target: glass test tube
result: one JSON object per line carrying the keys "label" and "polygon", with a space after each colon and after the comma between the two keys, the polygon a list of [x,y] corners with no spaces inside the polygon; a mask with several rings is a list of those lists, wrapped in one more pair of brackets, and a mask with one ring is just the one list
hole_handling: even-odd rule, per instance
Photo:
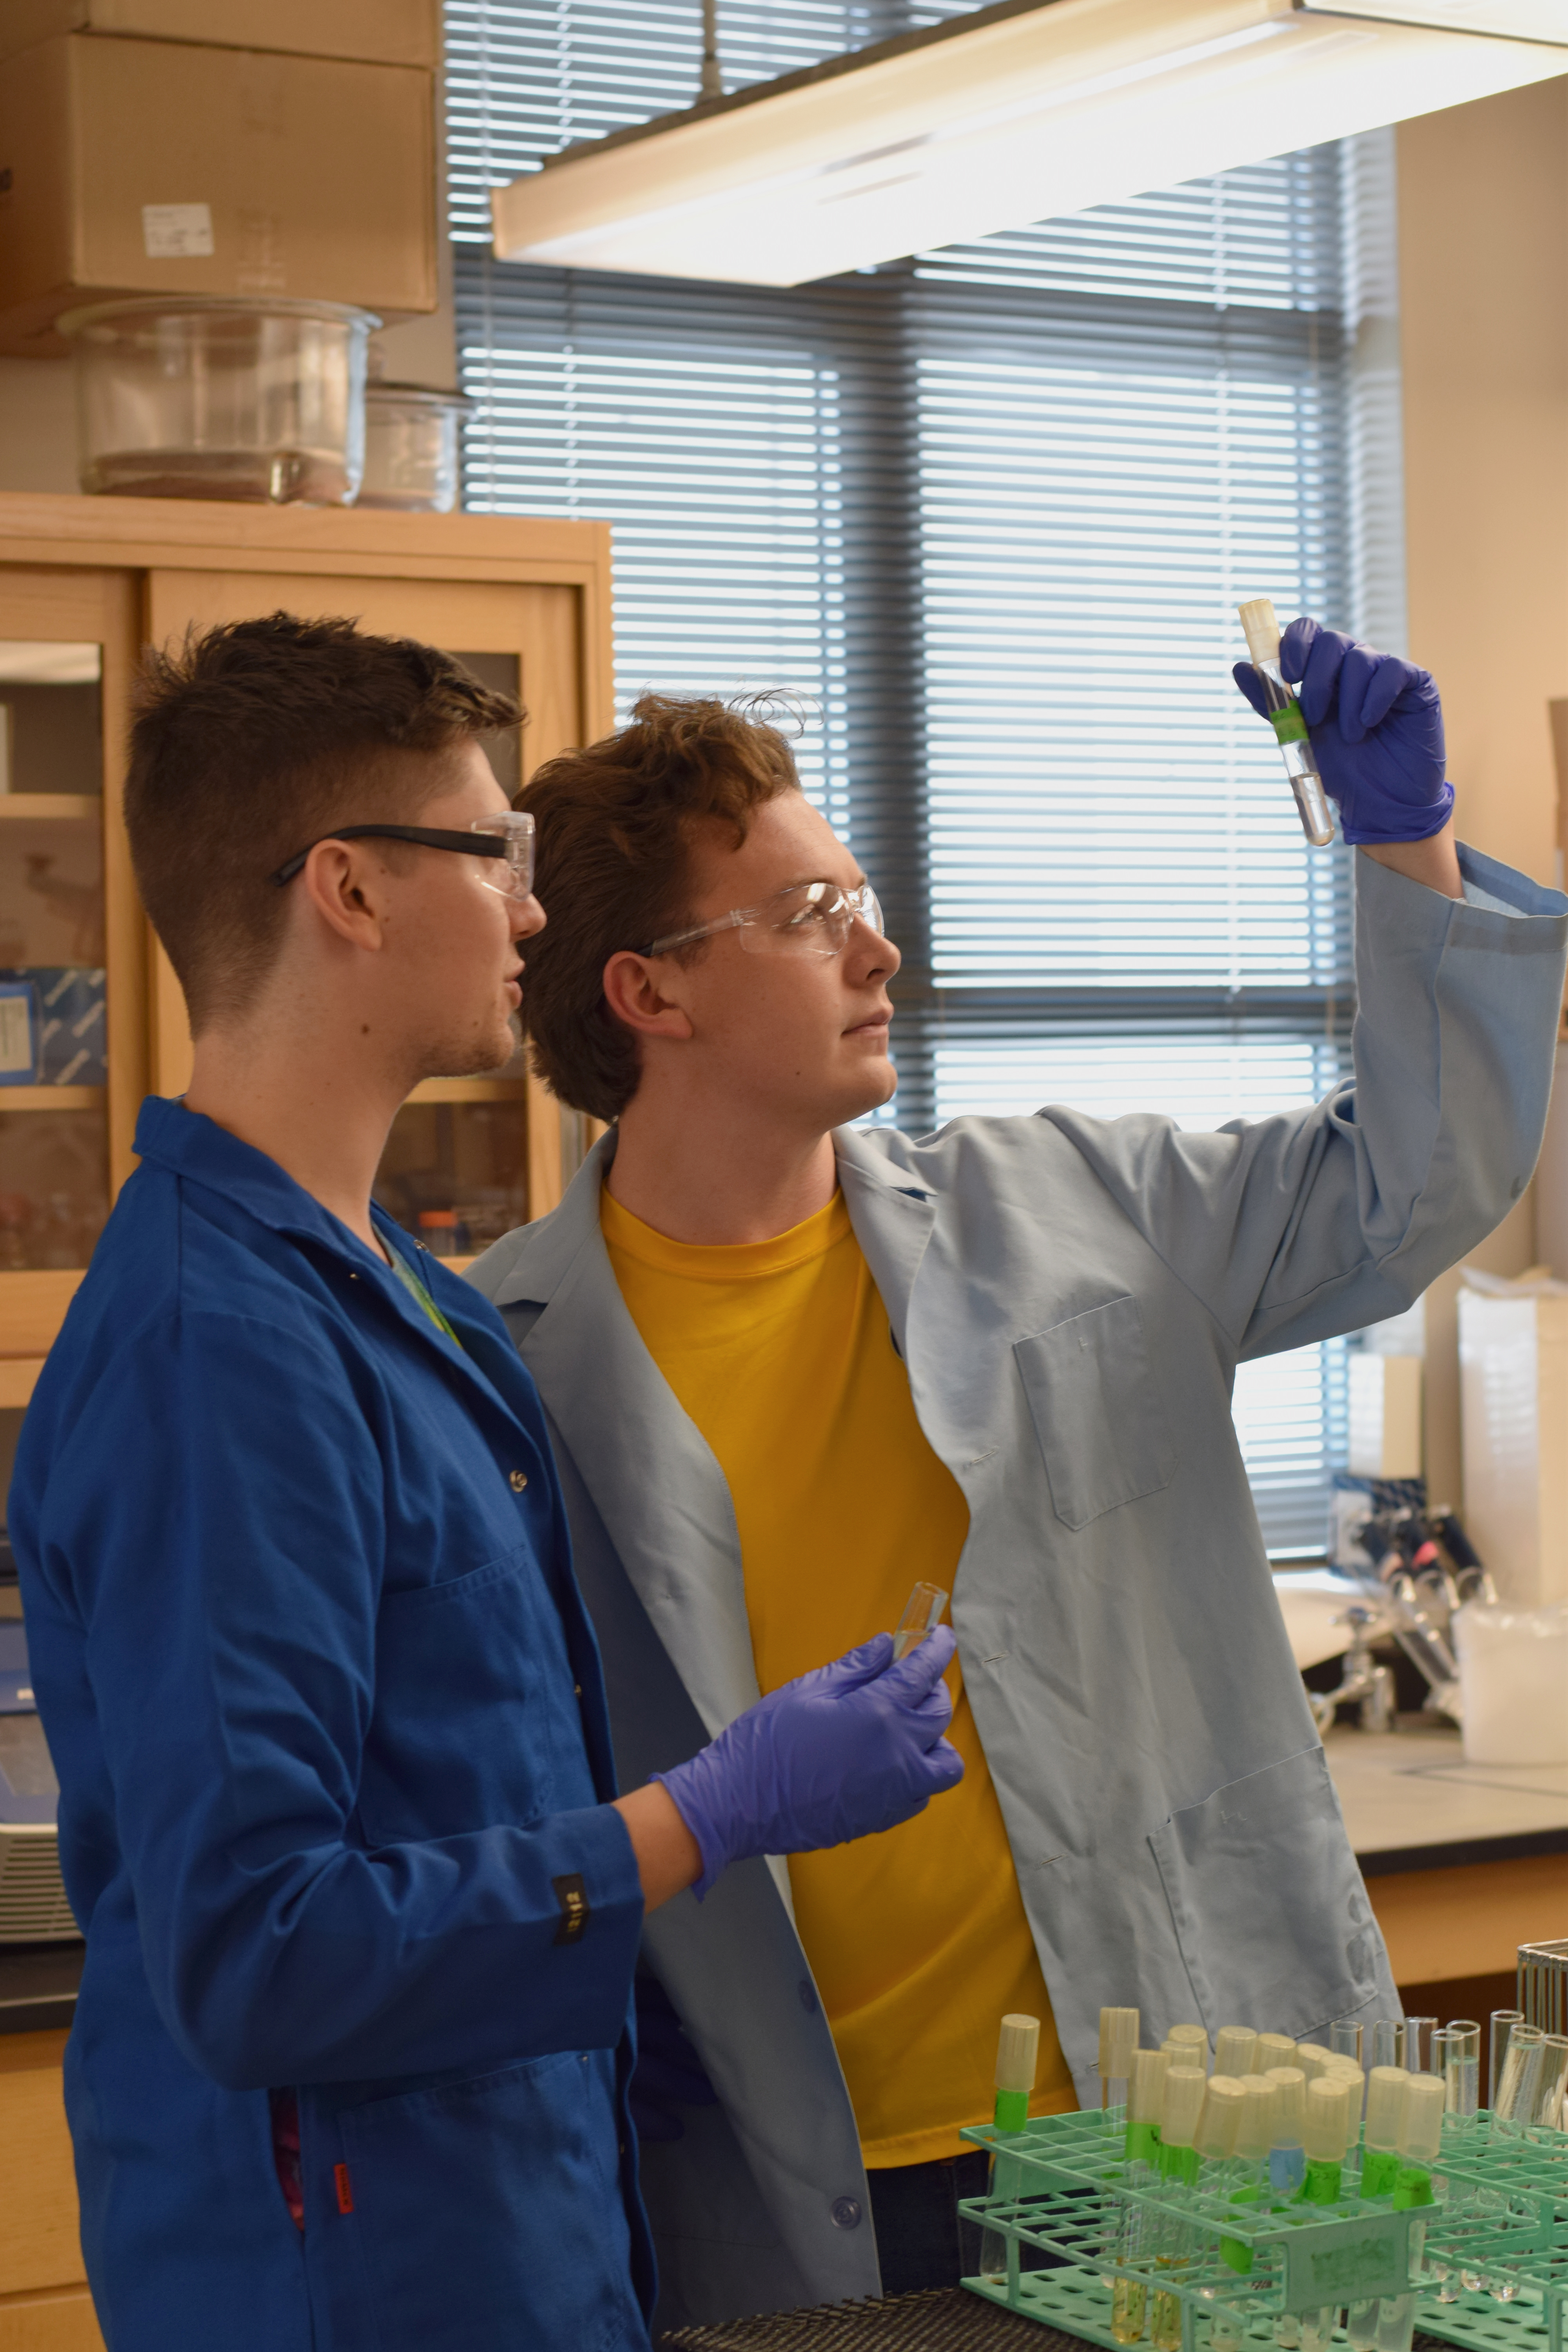
{"label": "glass test tube", "polygon": [[1377,2020],[1370,2027],[1371,2047],[1369,2072],[1373,2068],[1403,2064],[1399,2046],[1402,2030],[1400,2021],[1393,2020]]}
{"label": "glass test tube", "polygon": [[1541,2063],[1535,2097],[1533,2120],[1538,2126],[1560,2129],[1565,2084],[1568,2080],[1568,2038],[1547,2034],[1542,2043]]}
{"label": "glass test tube", "polygon": [[1524,2024],[1523,2011],[1516,2010],[1497,2010],[1489,2014],[1489,2061],[1487,2089],[1488,2109],[1494,2109],[1501,2079],[1508,2042],[1513,2026]]}
{"label": "glass test tube", "polygon": [[950,1596],[946,1591],[926,1582],[917,1582],[912,1589],[893,1635],[895,1662],[903,1657],[940,1623]]}
{"label": "glass test tube", "polygon": [[1432,2072],[1432,2037],[1439,2021],[1434,2017],[1406,2017],[1401,2022],[1397,2062],[1412,2074],[1428,2074]]}
{"label": "glass test tube", "polygon": [[1481,2028],[1477,2021],[1452,2021],[1446,2030],[1444,2047],[1444,2065],[1447,2089],[1447,2111],[1466,2126],[1478,2112],[1479,2102],[1479,2067]]}
{"label": "glass test tube", "polygon": [[1351,2057],[1359,2066],[1362,2063],[1362,2024],[1352,2018],[1335,2021],[1331,2025],[1329,2048],[1332,2053]]}
{"label": "glass test tube", "polygon": [[1520,2022],[1511,2026],[1502,2063],[1500,2079],[1492,2098],[1493,2128],[1513,2136],[1521,2133],[1534,2119],[1546,2038],[1540,2030]]}
{"label": "glass test tube", "polygon": [[1279,629],[1271,602],[1262,597],[1241,604],[1238,609],[1253,667],[1262,684],[1269,719],[1274,728],[1306,838],[1313,846],[1326,846],[1333,841],[1333,824],[1300,702],[1284,679],[1279,665]]}

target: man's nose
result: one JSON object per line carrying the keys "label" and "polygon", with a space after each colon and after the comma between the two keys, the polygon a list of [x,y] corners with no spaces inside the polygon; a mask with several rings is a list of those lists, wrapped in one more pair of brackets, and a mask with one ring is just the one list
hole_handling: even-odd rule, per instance
{"label": "man's nose", "polygon": [[542,905],[531,892],[525,898],[510,898],[509,907],[511,917],[511,936],[516,939],[534,936],[545,927],[548,919]]}

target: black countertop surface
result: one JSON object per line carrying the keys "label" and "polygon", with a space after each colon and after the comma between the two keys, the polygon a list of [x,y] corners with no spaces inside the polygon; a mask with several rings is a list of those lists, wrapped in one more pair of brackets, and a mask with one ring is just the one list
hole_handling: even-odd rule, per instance
{"label": "black countertop surface", "polygon": [[80,1940],[67,1943],[32,1944],[0,1947],[0,2034],[70,2026],[86,1950]]}

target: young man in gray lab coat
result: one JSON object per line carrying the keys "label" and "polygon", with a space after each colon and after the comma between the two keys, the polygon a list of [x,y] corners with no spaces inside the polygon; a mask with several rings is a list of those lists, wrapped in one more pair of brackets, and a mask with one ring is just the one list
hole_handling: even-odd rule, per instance
{"label": "young man in gray lab coat", "polygon": [[1397,2013],[1397,1998],[1281,1623],[1229,1412],[1236,1364],[1392,1316],[1495,1225],[1528,1183],[1542,1130],[1568,929],[1568,899],[1455,844],[1436,690],[1425,672],[1299,621],[1282,647],[1358,869],[1355,1076],[1318,1106],[1211,1133],[1183,1133],[1163,1116],[963,1118],[927,1139],[849,1124],[892,1095],[888,988],[900,961],[856,859],[801,794],[782,738],[717,704],[646,701],[622,735],[548,764],[523,796],[539,819],[542,891],[561,912],[531,954],[525,1009],[540,1067],[564,1101],[612,1121],[554,1214],[496,1244],[472,1276],[500,1309],[542,1396],[562,1469],[581,1579],[603,1646],[620,1771],[636,1783],[751,1706],[810,1640],[822,1654],[889,1622],[914,1577],[951,1588],[963,1688],[952,1736],[969,1767],[959,1804],[819,1867],[756,1862],[648,1919],[644,1950],[719,2095],[644,2159],[669,2320],[825,2302],[956,2275],[952,2196],[972,2189],[955,2127],[985,2115],[998,2010],[1044,2014],[1038,2109],[1094,2100],[1099,2007],[1137,2003],[1148,2042],[1184,2018],[1318,2035],[1333,2018]]}

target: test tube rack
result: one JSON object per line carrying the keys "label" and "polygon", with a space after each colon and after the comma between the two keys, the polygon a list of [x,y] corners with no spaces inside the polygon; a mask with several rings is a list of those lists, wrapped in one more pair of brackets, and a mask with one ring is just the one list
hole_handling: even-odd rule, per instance
{"label": "test tube rack", "polygon": [[[1005,2274],[965,2279],[972,2292],[1013,2312],[1120,2352],[1129,2351],[1111,2326],[1117,2281],[1128,2281],[1149,2312],[1161,2298],[1165,2324],[1153,2341],[1164,2352],[1269,2352],[1299,2337],[1298,2315],[1415,2291],[1417,2330],[1476,2352],[1568,2352],[1568,2134],[1538,2130],[1494,2143],[1485,2114],[1446,2140],[1433,2177],[1446,2183],[1438,2202],[1407,2212],[1363,2204],[1356,2194],[1359,2149],[1345,2165],[1346,2196],[1335,2206],[1234,2204],[1226,2193],[1130,2186],[1121,2157],[1121,2128],[1095,2112],[1032,2119],[1022,2133],[968,2126],[962,2136],[997,2156],[992,2196],[961,2201],[960,2213],[1005,2244]],[[1146,2253],[1125,2252],[1131,2208],[1142,2210]],[[1160,2255],[1159,2238],[1182,2234],[1179,2263]],[[1412,2249],[1410,2224],[1425,2224]]]}

